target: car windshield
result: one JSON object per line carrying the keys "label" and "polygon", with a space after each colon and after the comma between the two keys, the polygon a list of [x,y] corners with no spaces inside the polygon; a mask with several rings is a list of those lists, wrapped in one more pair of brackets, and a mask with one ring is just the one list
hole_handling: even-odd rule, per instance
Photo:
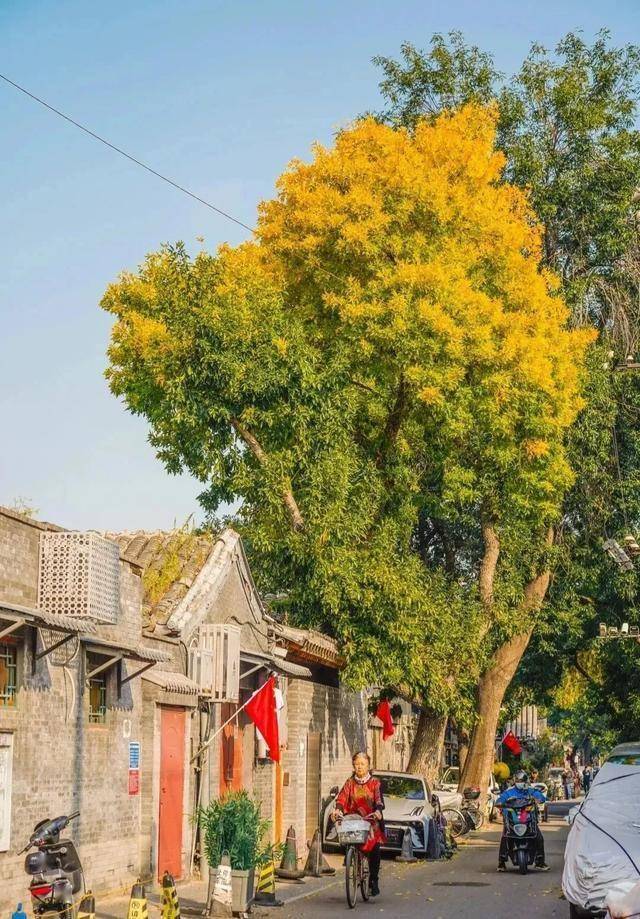
{"label": "car windshield", "polygon": [[383,795],[390,798],[402,798],[412,800],[425,800],[426,796],[424,783],[419,779],[403,776],[383,776],[378,777],[381,784]]}
{"label": "car windshield", "polygon": [[640,765],[640,751],[639,753],[629,754],[619,754],[610,756],[606,761],[607,763],[631,766],[635,766]]}

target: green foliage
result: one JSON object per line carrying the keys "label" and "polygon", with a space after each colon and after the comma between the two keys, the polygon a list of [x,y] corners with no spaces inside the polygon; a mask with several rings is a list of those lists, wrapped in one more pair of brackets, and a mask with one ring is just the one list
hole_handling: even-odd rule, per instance
{"label": "green foliage", "polygon": [[532,767],[541,773],[553,764],[562,764],[564,761],[564,747],[561,741],[553,734],[549,730],[541,734],[534,742],[527,743],[525,754],[527,760],[529,772]]}
{"label": "green foliage", "polygon": [[224,853],[228,851],[232,870],[249,870],[267,861],[272,854],[273,847],[263,842],[271,822],[261,818],[259,804],[251,799],[246,791],[228,792],[221,799],[212,800],[208,806],[200,809],[198,820],[204,832],[205,853],[208,864],[212,867],[218,866]]}
{"label": "green foliage", "polygon": [[491,54],[466,44],[460,32],[434,36],[429,51],[420,51],[410,44],[402,45],[402,61],[379,57],[375,59],[385,73],[380,88],[390,107],[380,115],[394,124],[412,127],[423,117],[433,117],[443,110],[468,101],[496,102],[499,112],[498,144],[507,157],[507,177],[530,192],[532,204],[545,229],[545,259],[560,274],[565,292],[581,322],[594,313],[597,321],[604,323],[602,298],[596,295],[598,278],[607,278],[628,245],[631,233],[629,215],[640,173],[640,134],[635,126],[640,72],[640,51],[636,46],[612,47],[607,32],[602,30],[590,46],[578,33],[568,33],[552,52],[535,42],[518,72],[509,81],[496,71]]}
{"label": "green foliage", "polygon": [[467,46],[460,31],[450,31],[447,36],[437,33],[431,39],[429,52],[421,51],[408,41],[401,45],[402,62],[381,55],[372,59],[383,71],[384,77],[380,84],[380,89],[389,106],[380,117],[394,125],[412,128],[420,117],[436,115],[446,109],[454,109],[466,104],[487,104],[494,98],[496,85],[501,76],[495,69],[491,55],[474,46]]}

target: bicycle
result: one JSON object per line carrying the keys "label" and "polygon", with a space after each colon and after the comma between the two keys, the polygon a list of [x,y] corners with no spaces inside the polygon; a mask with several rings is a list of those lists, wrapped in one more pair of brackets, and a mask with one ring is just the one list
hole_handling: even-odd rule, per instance
{"label": "bicycle", "polygon": [[362,851],[362,847],[368,840],[371,827],[371,816],[365,819],[356,814],[348,814],[341,817],[337,822],[338,840],[346,848],[345,859],[345,882],[347,903],[350,909],[355,908],[357,901],[357,894],[359,886],[363,902],[370,899],[369,881],[370,873],[368,855]]}
{"label": "bicycle", "polygon": [[442,813],[450,830],[451,836],[455,839],[469,832],[469,824],[465,816],[462,811],[451,806],[446,806],[442,808]]}
{"label": "bicycle", "polygon": [[479,804],[480,794],[480,790],[477,786],[465,788],[463,792],[463,801],[460,809],[466,820],[469,830],[478,830],[482,827],[485,818]]}

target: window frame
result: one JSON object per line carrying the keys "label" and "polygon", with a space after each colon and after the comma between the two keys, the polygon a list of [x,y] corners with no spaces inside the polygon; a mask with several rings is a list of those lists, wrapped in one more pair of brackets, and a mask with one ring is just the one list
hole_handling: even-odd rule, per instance
{"label": "window frame", "polygon": [[[7,664],[7,670],[13,669],[14,673],[14,682],[12,687],[10,682],[7,688],[14,689],[12,693],[4,693],[0,692],[0,711],[11,711],[16,709],[20,684],[21,645],[18,639],[12,636],[10,637],[0,638],[0,661],[3,657],[3,651],[12,652],[13,664]],[[12,701],[8,701],[9,697]]]}

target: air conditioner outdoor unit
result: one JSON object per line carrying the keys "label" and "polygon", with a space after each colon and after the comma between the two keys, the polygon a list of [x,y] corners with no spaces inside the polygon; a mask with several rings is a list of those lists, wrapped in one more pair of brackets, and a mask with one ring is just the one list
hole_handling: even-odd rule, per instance
{"label": "air conditioner outdoor unit", "polygon": [[224,624],[208,624],[200,626],[197,636],[192,640],[189,652],[189,675],[198,685],[200,694],[216,702],[239,702],[240,664],[240,643],[241,631],[240,627]]}
{"label": "air conditioner outdoor unit", "polygon": [[108,623],[117,623],[120,606],[120,573],[119,568],[120,550],[117,544],[94,533],[70,532],[43,532],[40,537],[40,549],[38,607],[50,613],[64,614],[79,618],[86,617]]}

